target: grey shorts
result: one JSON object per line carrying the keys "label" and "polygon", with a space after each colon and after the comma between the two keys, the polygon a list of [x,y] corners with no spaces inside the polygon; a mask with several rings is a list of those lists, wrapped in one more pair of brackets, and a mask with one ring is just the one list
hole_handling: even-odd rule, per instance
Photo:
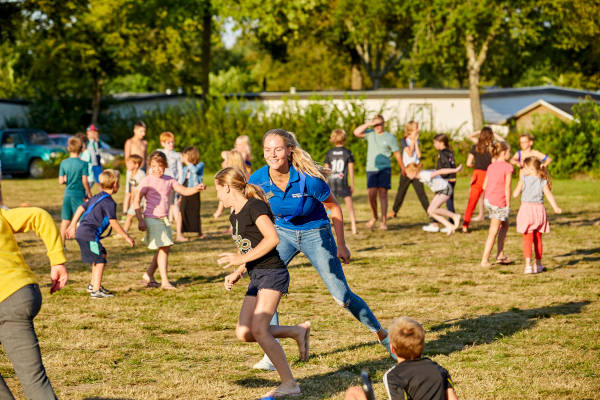
{"label": "grey shorts", "polygon": [[445,189],[434,193],[437,195],[439,194],[444,195],[451,196],[453,192],[452,186],[449,184]]}

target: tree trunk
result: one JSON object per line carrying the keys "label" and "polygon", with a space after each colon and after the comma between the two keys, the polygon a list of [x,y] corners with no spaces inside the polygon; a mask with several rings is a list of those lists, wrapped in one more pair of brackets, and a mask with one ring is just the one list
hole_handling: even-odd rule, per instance
{"label": "tree trunk", "polygon": [[473,69],[469,69],[469,91],[471,110],[473,123],[473,127],[474,131],[478,131],[482,129],[483,125],[483,117],[481,104],[480,99],[479,84],[480,82],[479,69],[471,68]]}
{"label": "tree trunk", "polygon": [[211,44],[212,22],[212,9],[210,1],[204,1],[204,9],[202,23],[203,28],[202,35],[202,64],[201,69],[202,73],[201,78],[201,85],[204,99],[208,98],[210,85],[209,80],[211,57]]}
{"label": "tree trunk", "polygon": [[102,94],[104,79],[104,73],[102,72],[100,76],[96,76],[93,81],[92,96],[92,118],[91,123],[98,126],[98,120],[100,111]]}
{"label": "tree trunk", "polygon": [[349,50],[351,61],[351,90],[363,90],[363,80],[361,72],[361,59],[358,53],[355,48],[350,47]]}
{"label": "tree trunk", "polygon": [[373,74],[370,77],[372,81],[372,89],[375,90],[379,89],[381,86],[381,76]]}

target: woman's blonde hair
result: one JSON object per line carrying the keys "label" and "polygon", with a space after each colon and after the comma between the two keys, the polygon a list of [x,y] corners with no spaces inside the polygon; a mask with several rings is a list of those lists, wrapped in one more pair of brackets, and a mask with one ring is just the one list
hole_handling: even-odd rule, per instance
{"label": "woman's blonde hair", "polygon": [[236,139],[234,143],[235,148],[238,144],[239,145],[244,148],[243,149],[242,151],[246,153],[248,158],[248,162],[252,160],[251,146],[250,139],[247,135],[241,135],[236,138]]}
{"label": "woman's blonde hair", "polygon": [[243,194],[248,199],[253,198],[261,200],[268,204],[268,200],[263,190],[259,186],[248,183],[245,172],[238,168],[228,167],[218,171],[214,178],[217,184],[221,186],[227,185]]}
{"label": "woman's blonde hair", "polygon": [[300,148],[295,136],[293,133],[280,129],[271,129],[265,133],[263,140],[263,144],[267,137],[274,135],[278,136],[282,138],[286,147],[291,148],[290,162],[296,170],[322,180],[326,181],[329,170],[317,164],[312,158],[309,153]]}
{"label": "woman's blonde hair", "polygon": [[416,121],[412,120],[405,125],[405,137],[409,136],[411,134],[418,129],[418,124]]}
{"label": "woman's blonde hair", "polygon": [[536,171],[536,175],[541,179],[547,180],[547,185],[550,190],[552,190],[551,178],[547,169],[537,157],[530,156],[524,159],[523,164],[524,166],[532,168]]}
{"label": "woman's blonde hair", "polygon": [[249,169],[245,163],[243,155],[239,151],[231,150],[232,151],[223,152],[224,158],[222,165],[223,168],[236,168],[241,170],[245,172],[246,176],[250,175],[249,174]]}

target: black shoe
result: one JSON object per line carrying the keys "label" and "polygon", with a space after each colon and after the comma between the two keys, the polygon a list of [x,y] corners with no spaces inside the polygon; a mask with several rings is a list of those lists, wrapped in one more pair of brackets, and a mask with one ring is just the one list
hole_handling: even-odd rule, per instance
{"label": "black shoe", "polygon": [[[101,285],[99,291],[105,294],[111,294],[112,296],[112,292],[106,289],[102,286]],[[90,283],[87,288],[87,291],[90,293],[94,292],[93,291],[93,287]]]}
{"label": "black shoe", "polygon": [[90,298],[100,299],[105,298],[109,298],[114,297],[114,294],[106,292],[102,292],[100,289],[99,291],[91,292],[90,294]]}

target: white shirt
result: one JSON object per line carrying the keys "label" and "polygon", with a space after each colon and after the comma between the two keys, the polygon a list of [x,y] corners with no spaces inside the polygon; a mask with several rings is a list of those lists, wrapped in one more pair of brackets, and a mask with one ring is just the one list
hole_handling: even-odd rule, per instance
{"label": "white shirt", "polygon": [[405,146],[402,152],[402,157],[403,163],[405,166],[411,163],[419,164],[419,159],[417,155],[416,146],[414,149],[412,153],[413,154],[407,154],[406,149],[412,144],[412,140],[408,138],[405,138],[406,148]]}
{"label": "white shirt", "polygon": [[427,185],[434,193],[445,190],[448,186],[448,182],[439,175],[432,178],[431,176],[434,170],[421,170],[419,176],[419,180],[423,183]]}

